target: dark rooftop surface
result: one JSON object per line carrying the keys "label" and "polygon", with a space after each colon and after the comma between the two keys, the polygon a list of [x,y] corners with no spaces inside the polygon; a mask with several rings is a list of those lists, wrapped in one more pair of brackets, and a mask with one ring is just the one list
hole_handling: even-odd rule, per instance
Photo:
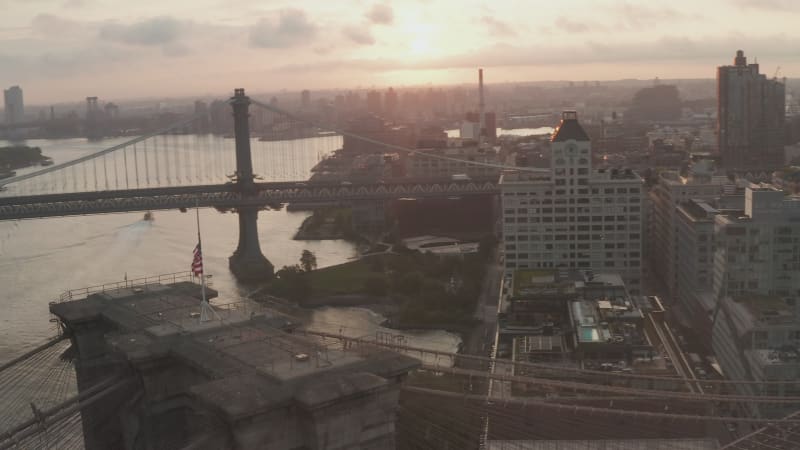
{"label": "dark rooftop surface", "polygon": [[579,123],[577,119],[577,113],[570,111],[565,111],[562,116],[562,120],[553,135],[551,141],[554,142],[563,142],[571,139],[578,141],[590,141],[590,138],[583,128]]}
{"label": "dark rooftop surface", "polygon": [[387,379],[407,372],[420,365],[416,359],[388,351],[376,351],[369,353],[342,350],[314,337],[294,333],[294,324],[281,315],[261,306],[244,302],[215,306],[212,320],[200,321],[200,286],[187,282],[168,285],[153,284],[140,288],[121,288],[93,294],[82,300],[51,304],[49,309],[69,326],[97,323],[104,331],[108,350],[123,355],[131,364],[147,364],[168,358],[173,362],[193,369],[201,378],[190,390],[197,399],[213,406],[232,417],[239,417],[292,403],[310,409],[342,398],[388,388]]}

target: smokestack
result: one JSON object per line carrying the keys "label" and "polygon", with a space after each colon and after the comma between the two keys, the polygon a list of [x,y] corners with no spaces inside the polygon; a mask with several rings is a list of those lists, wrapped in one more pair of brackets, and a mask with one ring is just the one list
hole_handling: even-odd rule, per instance
{"label": "smokestack", "polygon": [[483,70],[481,67],[479,70],[479,128],[480,130],[479,135],[480,139],[479,140],[482,144],[486,135],[485,105],[484,100],[483,75]]}

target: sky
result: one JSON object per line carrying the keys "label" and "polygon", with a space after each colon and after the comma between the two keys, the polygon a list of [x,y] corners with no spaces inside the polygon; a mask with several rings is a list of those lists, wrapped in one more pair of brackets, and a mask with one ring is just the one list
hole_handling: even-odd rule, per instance
{"label": "sky", "polygon": [[764,72],[771,77],[780,66],[780,76],[800,77],[800,4],[799,0],[672,0],[666,3],[650,0],[397,0],[391,1],[351,0],[0,0],[0,86],[21,85],[27,103],[38,104],[79,100],[89,95],[109,100],[143,97],[225,96],[237,86],[256,92],[309,89],[358,88],[475,82],[475,68],[485,67],[486,82],[676,78],[714,78],[717,65],[730,64],[736,49],[743,49],[751,62],[756,56]]}

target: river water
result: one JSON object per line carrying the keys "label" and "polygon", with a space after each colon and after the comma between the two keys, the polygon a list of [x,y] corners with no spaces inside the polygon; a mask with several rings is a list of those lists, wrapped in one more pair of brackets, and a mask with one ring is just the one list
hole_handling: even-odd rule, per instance
{"label": "river water", "polygon": [[[131,213],[0,222],[0,362],[55,333],[55,325],[49,321],[48,304],[66,290],[165,273],[188,271],[197,237],[195,214],[176,211],[156,211],[152,222],[143,221],[143,213]],[[338,240],[314,241],[294,241],[292,237],[309,212],[261,211],[258,225],[262,250],[276,268],[297,263],[303,248],[315,252],[320,268],[341,263],[357,256],[352,243]],[[228,270],[228,259],[238,243],[238,223],[236,214],[220,213],[212,209],[201,209],[200,214],[206,272],[212,275],[213,287],[220,292],[219,303],[237,301],[247,296],[248,288],[237,283]],[[383,332],[400,333],[380,327],[383,317],[365,308],[321,308],[312,312],[309,328],[321,331],[338,332],[351,336],[373,336]],[[118,138],[91,143],[83,139],[29,140],[25,145],[38,146],[58,164],[124,141]],[[296,148],[307,153],[289,162],[284,155],[266,162],[272,165],[292,165],[286,173],[309,172],[319,157],[336,149],[341,142],[327,138],[312,138]],[[458,336],[442,331],[404,332],[409,345],[454,352],[461,340]],[[179,147],[185,148],[197,140],[196,136],[177,136]],[[214,141],[214,145],[229,146],[232,154],[233,141],[203,136]],[[36,169],[21,169],[18,175]],[[0,147],[10,144],[0,140]],[[260,148],[254,140],[253,150]]]}
{"label": "river water", "polygon": [[[514,136],[518,137],[550,135],[554,132],[554,128],[550,127],[527,128],[505,129],[497,127],[496,136]],[[449,137],[457,138],[460,137],[460,129],[450,129],[445,131]]]}

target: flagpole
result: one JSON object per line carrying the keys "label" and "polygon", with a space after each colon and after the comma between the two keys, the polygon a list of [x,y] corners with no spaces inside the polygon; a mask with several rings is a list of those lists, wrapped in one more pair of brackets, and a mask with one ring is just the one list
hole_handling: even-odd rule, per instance
{"label": "flagpole", "polygon": [[[201,277],[201,292],[202,298],[200,316],[200,321],[205,322],[211,319],[209,316],[208,311],[210,308],[206,296],[204,267],[204,263],[201,267],[200,279]],[[202,258],[202,245],[200,228],[199,207],[199,201],[196,201],[196,220],[197,224],[198,246]]]}
{"label": "flagpole", "polygon": [[[201,254],[202,256],[202,248],[200,228],[199,205],[196,205],[196,217],[197,225],[198,245],[200,248]],[[205,290],[205,286],[204,265],[200,274],[202,290],[202,302],[207,303]]]}

